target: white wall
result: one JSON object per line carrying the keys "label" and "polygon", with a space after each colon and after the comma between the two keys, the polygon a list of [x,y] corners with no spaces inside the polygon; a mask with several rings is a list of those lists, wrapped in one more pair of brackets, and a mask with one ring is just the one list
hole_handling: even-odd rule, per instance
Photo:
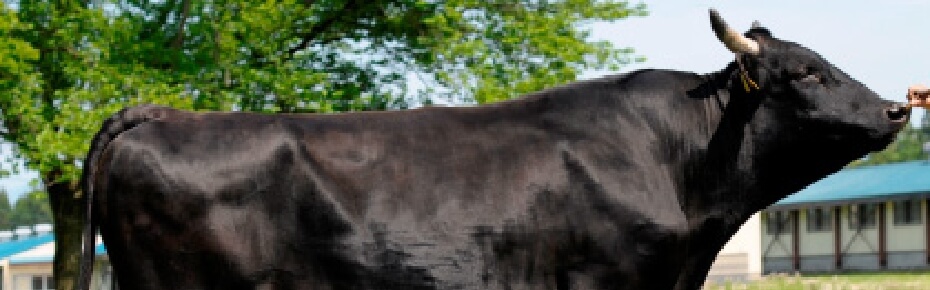
{"label": "white wall", "polygon": [[760,213],[756,213],[740,227],[739,231],[730,239],[718,255],[718,259],[723,256],[734,256],[734,254],[746,254],[748,257],[748,263],[746,273],[752,278],[758,277],[761,273],[762,269],[762,255],[761,250],[762,240],[762,221]]}
{"label": "white wall", "polygon": [[873,254],[878,252],[878,227],[877,222],[878,218],[876,212],[876,223],[873,227],[863,228],[858,230],[851,228],[849,224],[850,215],[849,205],[844,205],[841,210],[842,211],[841,220],[841,249],[844,254]]}
{"label": "white wall", "polygon": [[28,290],[32,289],[32,283],[33,277],[40,277],[43,281],[52,275],[52,263],[34,263],[36,264],[18,265],[12,265],[9,269],[11,280],[10,282],[11,290]]}
{"label": "white wall", "polygon": [[[808,229],[808,220],[807,211],[806,208],[800,211],[798,226],[800,227],[798,232],[800,236],[799,241],[799,254],[803,256],[808,255],[834,255],[834,231],[831,224],[831,229],[826,231],[815,231],[813,232]],[[826,210],[833,211],[833,207],[822,207]],[[831,215],[831,220],[827,222],[832,224],[835,217]]]}
{"label": "white wall", "polygon": [[765,257],[791,257],[792,255],[791,249],[792,245],[792,238],[790,233],[784,233],[776,237],[776,236],[765,234],[763,233],[764,237],[762,238],[763,242],[762,245],[761,250],[764,251]]}
{"label": "white wall", "polygon": [[[760,222],[761,250],[760,256],[765,254],[765,257],[792,257],[792,229],[789,228],[787,231],[777,235],[770,235],[765,225],[767,221],[761,218],[762,214],[758,213]],[[789,223],[789,227],[793,227],[793,221]]]}
{"label": "white wall", "polygon": [[909,225],[894,225],[894,211],[892,202],[886,202],[885,220],[886,224],[886,250],[890,252],[893,251],[922,251],[926,248],[925,238],[926,240],[925,225],[927,218],[925,215],[925,201],[921,201],[921,223]]}

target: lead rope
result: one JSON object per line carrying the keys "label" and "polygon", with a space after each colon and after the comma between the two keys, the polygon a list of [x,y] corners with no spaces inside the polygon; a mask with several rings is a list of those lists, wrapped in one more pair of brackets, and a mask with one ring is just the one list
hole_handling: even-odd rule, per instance
{"label": "lead rope", "polygon": [[752,80],[749,76],[742,62],[739,54],[737,54],[736,59],[737,65],[738,63],[740,77],[745,91],[748,93],[753,89],[759,90],[760,89],[757,83]]}

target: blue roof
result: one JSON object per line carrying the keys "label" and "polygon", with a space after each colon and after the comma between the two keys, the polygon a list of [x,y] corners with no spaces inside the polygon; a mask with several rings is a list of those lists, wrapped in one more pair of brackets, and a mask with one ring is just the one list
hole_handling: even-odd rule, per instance
{"label": "blue roof", "polygon": [[18,258],[11,258],[9,262],[10,262],[11,265],[26,264],[39,263],[48,263],[53,262],[53,256],[42,256],[40,257]]}
{"label": "blue roof", "polygon": [[[41,263],[49,263],[53,261],[54,257],[54,253],[41,254],[35,255],[36,254],[25,256],[17,255],[15,254],[23,253],[48,243],[53,242],[53,237],[55,236],[51,235],[52,239],[46,239],[45,242],[36,244],[33,246],[9,255],[4,256],[0,259],[4,258],[8,258],[10,264],[18,264]],[[103,243],[100,243],[95,246],[95,255],[99,257],[107,254]],[[6,243],[0,243],[0,246],[4,245]]]}
{"label": "blue roof", "polygon": [[44,235],[6,242],[0,243],[0,259],[4,259],[15,254],[31,249],[43,244],[54,241],[54,235],[48,234]]}
{"label": "blue roof", "polygon": [[845,203],[854,201],[901,199],[919,195],[930,195],[930,162],[924,160],[845,169],[828,176],[798,192],[783,199],[774,204],[773,207],[785,207],[821,203]]}

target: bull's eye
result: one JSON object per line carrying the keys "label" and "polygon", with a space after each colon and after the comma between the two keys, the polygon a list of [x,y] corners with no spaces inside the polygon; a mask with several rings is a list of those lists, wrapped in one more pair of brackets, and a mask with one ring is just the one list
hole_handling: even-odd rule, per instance
{"label": "bull's eye", "polygon": [[819,83],[821,82],[821,78],[816,74],[809,74],[799,80],[802,82],[815,83]]}

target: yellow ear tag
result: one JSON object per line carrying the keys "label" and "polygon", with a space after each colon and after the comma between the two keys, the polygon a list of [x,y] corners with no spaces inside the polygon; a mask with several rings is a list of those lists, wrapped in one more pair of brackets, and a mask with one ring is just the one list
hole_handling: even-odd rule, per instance
{"label": "yellow ear tag", "polygon": [[740,74],[743,85],[746,92],[750,92],[752,87],[753,88],[757,90],[760,88],[759,87],[753,80],[746,76],[745,72],[744,72]]}
{"label": "yellow ear tag", "polygon": [[744,89],[746,92],[750,92],[750,88],[748,82],[747,84],[747,80],[742,74],[741,76],[741,80],[744,87]]}

